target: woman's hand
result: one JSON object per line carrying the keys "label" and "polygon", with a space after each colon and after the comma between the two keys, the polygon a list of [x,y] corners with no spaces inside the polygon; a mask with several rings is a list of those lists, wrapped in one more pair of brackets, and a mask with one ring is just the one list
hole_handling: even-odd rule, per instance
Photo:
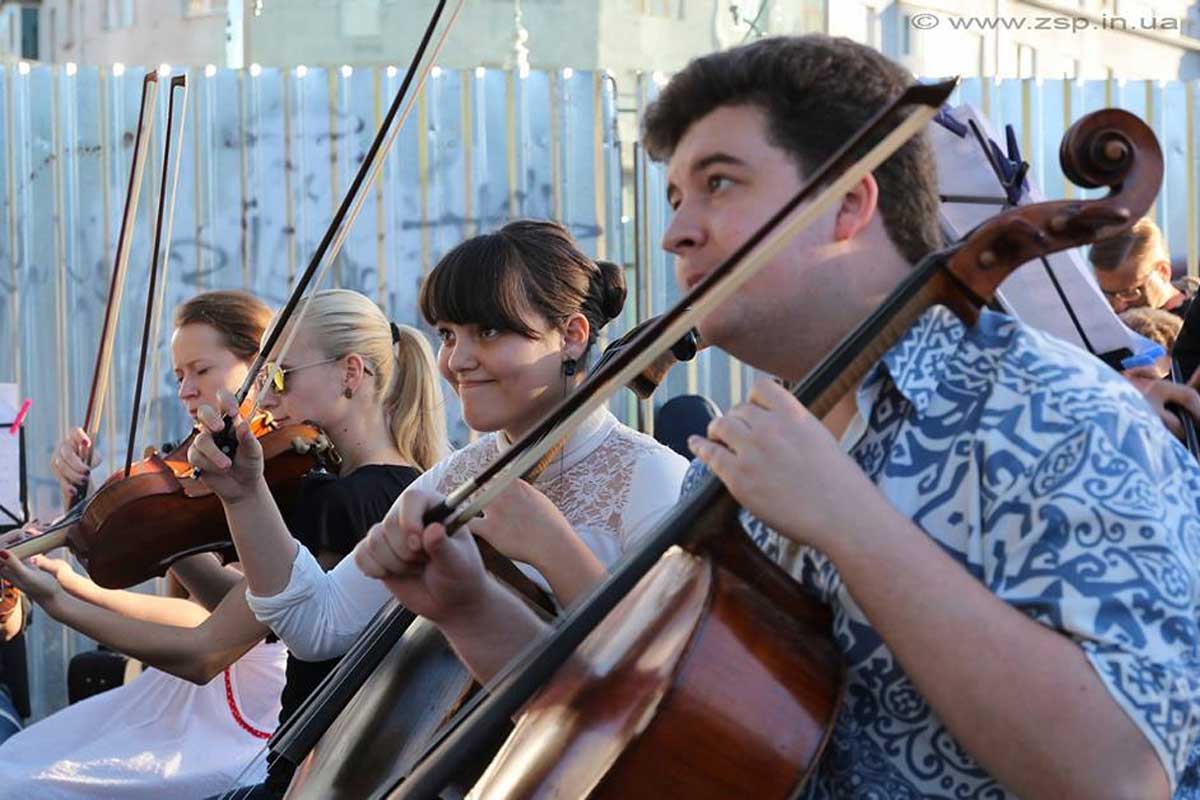
{"label": "woman's hand", "polygon": [[30,600],[48,611],[53,616],[53,609],[65,592],[53,573],[40,567],[38,562],[51,560],[35,556],[30,559],[30,563],[22,562],[6,550],[0,552],[0,576],[14,584],[27,595]]}
{"label": "woman's hand", "polygon": [[[92,468],[100,463],[100,455],[93,450],[90,438],[82,428],[75,427],[59,443],[50,462],[51,468],[57,478],[63,494],[68,500],[73,497],[77,487],[85,485],[89,479]],[[86,460],[90,455],[90,463]]]}
{"label": "woman's hand", "polygon": [[486,596],[487,574],[471,534],[464,526],[451,538],[442,524],[423,525],[423,515],[443,498],[435,494],[409,489],[400,496],[382,521],[373,526],[354,552],[355,561],[364,574],[382,580],[395,597],[408,609],[441,625],[467,613]]}
{"label": "woman's hand", "polygon": [[38,555],[29,558],[29,564],[52,576],[64,590],[76,597],[81,597],[81,588],[85,582],[91,583],[90,579],[82,576],[65,560]]}
{"label": "woman's hand", "polygon": [[499,551],[511,559],[533,565],[543,571],[540,561],[550,554],[559,551],[562,539],[575,536],[573,529],[561,512],[544,494],[523,480],[517,480],[489,502],[481,516],[470,522],[471,531],[486,540]]}
{"label": "woman's hand", "polygon": [[[241,416],[235,397],[222,389],[218,392],[219,412],[206,405],[201,407],[197,415],[200,429],[188,450],[189,463],[200,470],[200,480],[226,503],[232,503],[253,495],[254,489],[263,475],[263,451],[246,420]],[[238,446],[233,461],[219,450],[213,436],[224,428],[223,415],[227,415],[235,421],[233,430]]]}

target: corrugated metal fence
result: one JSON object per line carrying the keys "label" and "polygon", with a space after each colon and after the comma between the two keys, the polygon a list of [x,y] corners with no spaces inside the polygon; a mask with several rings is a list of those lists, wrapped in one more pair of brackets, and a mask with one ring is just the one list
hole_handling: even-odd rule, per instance
{"label": "corrugated metal fence", "polygon": [[[420,278],[447,249],[468,236],[517,217],[553,217],[566,223],[590,255],[624,261],[620,220],[620,163],[612,83],[602,73],[532,73],[524,78],[496,70],[440,71],[428,83],[331,273],[330,282],[374,296],[396,321],[416,323],[415,297]],[[51,517],[59,503],[48,463],[55,441],[84,415],[136,126],[143,72],[37,67],[30,70],[0,68],[0,342],[0,380],[20,382],[22,395],[35,399],[27,430],[31,509],[37,516]],[[320,239],[402,78],[393,69],[330,71],[193,74],[165,309],[202,289],[243,286],[278,306]],[[167,107],[164,81],[140,205],[101,444],[106,465],[120,463],[130,415]],[[38,715],[65,703],[64,664],[82,640],[42,618],[31,631],[30,660]],[[166,349],[169,324],[165,324],[148,374],[146,443],[179,438],[186,430]]]}
{"label": "corrugated metal fence", "polygon": [[[627,321],[661,311],[678,297],[669,259],[658,247],[668,218],[662,169],[634,151],[631,170],[623,170],[614,84],[602,73],[534,72],[525,77],[484,69],[440,72],[428,84],[333,270],[330,282],[374,296],[396,321],[416,322],[415,298],[420,279],[440,255],[463,238],[521,216],[557,218],[567,224],[590,254],[628,264],[632,292]],[[34,403],[27,434],[33,512],[46,518],[56,510],[56,489],[47,465],[54,441],[83,415],[132,148],[142,72],[87,69],[0,67],[0,342],[0,380],[17,381]],[[394,70],[366,69],[194,73],[165,309],[208,287],[245,287],[278,305],[310,255],[357,167],[401,78]],[[973,102],[998,126],[1013,123],[1037,181],[1051,198],[1068,192],[1057,165],[1058,138],[1077,116],[1108,104],[1125,107],[1150,121],[1165,146],[1168,181],[1155,212],[1175,252],[1195,274],[1197,262],[1195,84],[968,80],[954,102]],[[145,179],[101,447],[108,465],[118,464],[127,431],[166,108],[163,95]],[[30,633],[36,714],[43,714],[65,703],[65,662],[84,641],[42,618]],[[724,407],[740,399],[753,374],[721,354],[708,352],[672,375],[657,401],[684,392],[704,392]],[[187,424],[175,398],[164,327],[148,375],[145,443],[179,437]],[[650,410],[621,397],[613,403],[624,418],[648,423]],[[657,94],[656,84],[647,80],[635,90],[638,108]]]}

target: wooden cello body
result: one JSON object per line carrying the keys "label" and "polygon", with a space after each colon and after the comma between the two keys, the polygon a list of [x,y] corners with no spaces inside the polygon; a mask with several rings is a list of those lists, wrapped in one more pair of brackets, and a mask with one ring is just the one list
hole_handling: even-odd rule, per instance
{"label": "wooden cello body", "polygon": [[473,795],[481,797],[662,798],[786,797],[813,771],[829,737],[844,688],[844,664],[829,634],[830,612],[770,560],[737,528],[736,509],[731,506],[726,521],[731,526],[693,551],[673,547],[540,694],[476,786]]}
{"label": "wooden cello body", "polygon": [[[436,626],[424,618],[416,617],[368,674],[298,767],[285,796],[289,800],[351,800],[385,795],[388,787],[402,780],[417,764],[443,729],[478,694],[480,688]],[[554,614],[554,603],[542,589],[485,540],[477,539],[485,566],[495,576],[508,584],[547,619]],[[473,781],[486,765],[485,761],[463,771],[466,780]],[[492,751],[501,745],[507,729],[497,734]],[[354,647],[367,646],[368,631]],[[346,658],[357,657],[353,651]]]}

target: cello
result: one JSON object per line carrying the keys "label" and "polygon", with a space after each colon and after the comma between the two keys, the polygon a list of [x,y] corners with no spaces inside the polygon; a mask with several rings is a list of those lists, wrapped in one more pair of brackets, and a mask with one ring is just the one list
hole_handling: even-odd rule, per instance
{"label": "cello", "polygon": [[[839,665],[820,662],[830,643],[812,601],[741,532],[737,505],[714,476],[709,478],[579,607],[502,678],[473,721],[453,732],[391,797],[434,798],[457,776],[458,764],[475,758],[497,725],[520,711],[516,730],[475,787],[477,796],[654,797],[792,796],[815,767],[824,740],[821,725]],[[888,298],[801,382],[794,395],[818,418],[828,412],[931,305],[943,304],[970,326],[1006,276],[1032,258],[1119,233],[1151,205],[1162,178],[1162,156],[1150,128],[1129,113],[1110,109],[1085,116],[1068,131],[1059,153],[1065,173],[1080,186],[1111,188],[1098,200],[1049,202],[1012,209],[982,224],[962,241],[921,261]],[[742,249],[692,290],[701,296],[726,278],[729,264],[762,260]],[[461,512],[452,498],[438,514],[457,522]],[[810,633],[778,648],[776,640],[804,631]],[[651,353],[671,338],[665,334],[645,347]],[[789,597],[807,601],[802,609],[786,603]]]}

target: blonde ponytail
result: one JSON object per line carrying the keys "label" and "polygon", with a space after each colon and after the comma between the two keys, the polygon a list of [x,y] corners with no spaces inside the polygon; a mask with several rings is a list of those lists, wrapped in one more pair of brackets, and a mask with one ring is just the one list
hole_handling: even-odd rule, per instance
{"label": "blonde ponytail", "polygon": [[447,448],[447,437],[442,394],[431,346],[423,334],[408,325],[392,325],[392,331],[395,335],[395,363],[390,384],[383,400],[384,412],[398,449],[405,458],[423,469],[428,469],[443,457]]}
{"label": "blonde ponytail", "polygon": [[375,303],[358,292],[336,289],[317,292],[301,302],[308,307],[302,324],[328,358],[342,358],[354,352],[364,359],[376,375],[373,399],[379,406],[402,458],[424,470],[440,460],[448,448],[441,388],[430,344],[420,332],[408,326],[394,326]]}

